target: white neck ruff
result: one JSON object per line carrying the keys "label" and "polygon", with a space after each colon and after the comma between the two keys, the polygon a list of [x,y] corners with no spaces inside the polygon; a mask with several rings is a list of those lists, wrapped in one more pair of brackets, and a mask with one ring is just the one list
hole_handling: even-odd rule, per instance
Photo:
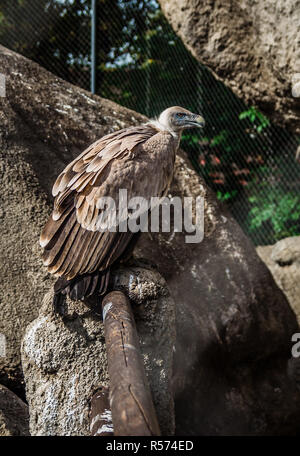
{"label": "white neck ruff", "polygon": [[161,131],[166,131],[170,133],[173,137],[177,138],[179,133],[173,130],[167,125],[166,125],[158,120],[160,119],[153,119],[146,123],[147,125],[151,125],[155,128]]}

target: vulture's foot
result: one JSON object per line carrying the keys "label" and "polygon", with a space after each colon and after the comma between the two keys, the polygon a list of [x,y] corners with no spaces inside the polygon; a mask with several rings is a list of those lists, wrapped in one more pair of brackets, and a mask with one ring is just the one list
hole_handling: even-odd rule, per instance
{"label": "vulture's foot", "polygon": [[78,276],[71,280],[68,280],[62,277],[57,280],[54,286],[53,309],[55,314],[65,317],[68,313],[66,298],[67,295],[72,301],[82,301],[92,310],[98,314],[101,314],[101,303],[103,295],[107,292],[110,274],[110,270],[108,269],[104,271],[95,271],[95,272]]}

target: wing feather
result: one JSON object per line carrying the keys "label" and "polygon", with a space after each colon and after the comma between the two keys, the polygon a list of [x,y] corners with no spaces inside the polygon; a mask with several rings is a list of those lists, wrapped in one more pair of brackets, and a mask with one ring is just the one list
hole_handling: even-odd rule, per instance
{"label": "wing feather", "polygon": [[89,260],[91,254],[92,255],[93,251],[91,247],[93,244],[93,239],[100,234],[85,230],[81,230],[81,237],[80,244],[77,249],[77,253],[75,254],[70,262],[70,265],[65,272],[65,276],[72,278],[76,276],[79,270],[82,274],[82,272],[86,266],[86,265]]}
{"label": "wing feather", "polygon": [[55,238],[63,226],[67,221],[69,217],[71,212],[73,212],[73,208],[71,203],[64,211],[59,220],[54,221],[51,215],[42,231],[40,238],[40,245],[48,250],[52,248],[55,242]]}
{"label": "wing feather", "polygon": [[69,235],[67,236],[65,241],[56,256],[48,267],[49,272],[57,274],[61,271],[65,271],[69,265],[72,257],[73,247],[76,239],[79,235],[80,227],[77,222],[75,223]]}
{"label": "wing feather", "polygon": [[76,217],[74,213],[75,212],[71,212],[64,225],[61,230],[57,231],[57,235],[54,242],[52,247],[45,249],[42,257],[45,265],[49,266],[53,266],[55,260],[58,254],[62,254],[63,248],[67,242],[69,237],[72,236],[74,226],[77,224]]}
{"label": "wing feather", "polygon": [[76,272],[76,268],[81,271],[81,264],[85,261],[86,257],[86,253],[84,252],[89,252],[90,241],[94,233],[89,231],[80,229],[77,236],[75,241],[72,247],[72,252],[70,252],[69,263],[64,272],[65,276],[73,273],[74,267]]}

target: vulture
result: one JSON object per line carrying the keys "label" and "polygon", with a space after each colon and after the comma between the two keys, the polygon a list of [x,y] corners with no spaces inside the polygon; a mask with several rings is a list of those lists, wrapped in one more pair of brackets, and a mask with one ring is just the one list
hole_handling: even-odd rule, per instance
{"label": "vulture", "polygon": [[53,211],[42,231],[40,238],[40,244],[43,249],[42,259],[49,272],[59,278],[54,285],[54,307],[57,311],[67,295],[73,300],[82,300],[92,295],[102,296],[108,288],[110,269],[116,262],[124,261],[132,251],[138,234],[127,230],[120,230],[118,225],[115,231],[104,229],[100,222],[104,209],[99,202],[102,197],[111,197],[118,205],[119,189],[126,189],[128,200],[138,195],[148,201],[153,197],[161,198],[166,195],[173,176],[175,158],[183,129],[204,126],[204,120],[202,116],[176,106],[164,110],[156,120],[151,120],[143,125],[126,128],[104,136],[92,144],[65,168],[57,178],[54,184],[52,193],[55,198]]}

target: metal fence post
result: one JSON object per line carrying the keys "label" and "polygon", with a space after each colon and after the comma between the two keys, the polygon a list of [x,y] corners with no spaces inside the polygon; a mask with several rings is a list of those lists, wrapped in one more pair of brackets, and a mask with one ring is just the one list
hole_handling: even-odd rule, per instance
{"label": "metal fence post", "polygon": [[96,68],[97,64],[96,59],[96,13],[97,15],[96,6],[96,0],[92,0],[91,5],[91,91],[94,95],[96,92]]}

